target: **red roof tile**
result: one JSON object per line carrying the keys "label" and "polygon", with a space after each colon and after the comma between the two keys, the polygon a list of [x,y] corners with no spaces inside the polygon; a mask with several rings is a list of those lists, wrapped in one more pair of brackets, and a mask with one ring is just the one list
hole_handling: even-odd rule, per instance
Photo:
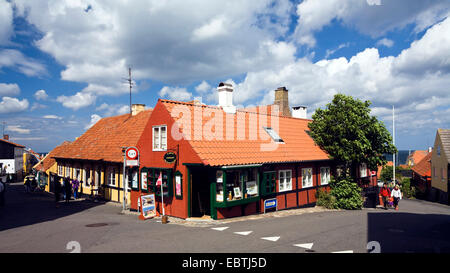
{"label": "red roof tile", "polygon": [[10,144],[17,147],[24,148],[25,148],[25,146],[9,141],[4,139],[0,139],[0,141],[4,142],[8,144]]}
{"label": "red roof tile", "polygon": [[[180,106],[190,110],[191,116],[191,133],[183,133],[191,136],[188,141],[205,165],[217,166],[270,163],[329,160],[328,154],[319,148],[307,133],[309,120],[275,115],[270,114],[272,107],[268,107],[268,113],[262,113],[257,110],[237,110],[236,114],[229,114],[228,118],[233,122],[235,128],[227,138],[227,115],[220,107],[201,105],[190,103],[166,100],[160,100],[176,121],[181,118],[176,106]],[[278,118],[279,124],[277,132],[284,143],[280,144],[275,143],[263,128],[263,126],[271,127],[272,118]],[[194,120],[196,116],[194,112],[202,110],[203,114],[199,115],[201,119],[201,126],[196,127]],[[215,127],[213,117],[208,112],[214,112],[218,117],[217,130],[209,130],[204,128]],[[267,120],[267,123],[259,123],[249,122],[253,120]],[[273,149],[264,149],[266,145],[272,145]],[[195,136],[202,136],[198,140]],[[251,132],[255,133],[253,138]],[[222,116],[222,123],[219,122]]]}
{"label": "red roof tile", "polygon": [[426,176],[431,177],[431,160],[432,152],[430,152],[419,162],[412,167],[412,171],[424,177]]}
{"label": "red roof tile", "polygon": [[54,155],[57,158],[64,158],[86,160],[101,160],[111,162],[123,162],[122,147],[136,146],[138,141],[141,136],[151,114],[153,110],[146,110],[134,116],[130,116],[130,114],[126,114],[118,116],[104,118],[99,121],[71,144]]}
{"label": "red roof tile", "polygon": [[426,150],[416,150],[408,156],[407,160],[407,164],[412,166],[416,164],[421,161],[424,157],[426,157],[429,152]]}

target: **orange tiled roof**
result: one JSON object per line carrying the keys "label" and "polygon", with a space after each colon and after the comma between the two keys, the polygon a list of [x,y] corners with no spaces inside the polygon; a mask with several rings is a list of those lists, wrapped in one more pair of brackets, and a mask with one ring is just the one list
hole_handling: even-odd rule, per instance
{"label": "orange tiled roof", "polygon": [[12,142],[4,139],[0,139],[0,141],[2,141],[8,144],[10,144],[16,146],[16,147],[25,148],[25,146]]}
{"label": "orange tiled roof", "polygon": [[[271,106],[268,107],[270,113],[264,113],[258,112],[258,109],[249,109],[237,110],[236,114],[229,114],[228,118],[234,122],[234,136],[228,138],[226,132],[227,117],[221,107],[203,105],[169,100],[160,100],[170,113],[175,120],[181,119],[178,111],[174,110],[176,106],[181,106],[190,110],[191,116],[191,139],[188,141],[205,165],[216,166],[270,163],[292,162],[326,160],[330,160],[328,154],[317,146],[313,140],[306,131],[309,130],[308,125],[311,120],[280,116],[271,115]],[[285,144],[275,144],[276,150],[262,150],[260,145],[266,145],[274,142],[262,127],[264,126],[271,127],[271,119],[274,117],[279,118],[279,129],[276,131]],[[222,116],[222,126],[217,131],[222,138],[215,137],[209,134],[205,134],[202,130],[205,126],[212,126],[212,116],[204,113],[208,111],[215,112]],[[202,110],[203,114],[199,115],[202,125],[196,128],[194,120],[195,116],[194,111]],[[267,119],[267,123],[251,127],[249,120],[262,120]],[[249,133],[251,128],[255,128],[253,132],[258,131],[257,136],[251,139]],[[237,136],[245,131],[245,137]],[[203,136],[196,139],[196,136]]]}
{"label": "orange tiled roof", "polygon": [[421,161],[424,157],[426,157],[429,152],[427,151],[429,150],[416,150],[408,156],[407,163],[408,165],[410,160],[412,161],[412,164],[410,165],[414,165]]}
{"label": "orange tiled roof", "polygon": [[138,141],[141,136],[151,114],[153,110],[145,110],[134,116],[130,116],[130,114],[126,114],[118,116],[104,118],[99,121],[71,144],[54,155],[55,158],[64,158],[84,160],[99,160],[111,162],[123,162],[122,147],[136,146]]}
{"label": "orange tiled roof", "polygon": [[35,169],[39,171],[46,171],[56,163],[56,161],[53,156],[59,153],[64,149],[68,147],[68,146],[72,143],[68,141],[64,141],[62,144],[56,147],[39,162],[34,166],[32,167]]}
{"label": "orange tiled roof", "polygon": [[424,177],[426,176],[431,177],[431,160],[432,152],[430,152],[419,162],[412,167],[412,171]]}

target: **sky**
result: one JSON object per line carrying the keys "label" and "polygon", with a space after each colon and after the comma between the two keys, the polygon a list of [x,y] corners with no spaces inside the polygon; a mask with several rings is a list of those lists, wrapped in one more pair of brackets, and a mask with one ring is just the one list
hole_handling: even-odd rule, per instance
{"label": "sky", "polygon": [[10,135],[10,140],[28,147],[37,152],[48,152],[66,140],[72,141],[103,117],[129,113],[128,68],[133,72],[132,103],[141,103],[152,109],[160,98],[188,101],[199,97],[205,104],[218,105],[217,87],[220,82],[233,83],[233,103],[239,107],[272,104],[276,87],[285,86],[289,91],[290,105],[307,105],[309,119],[317,108],[324,108],[338,92],[372,102],[371,111],[392,133],[392,107],[395,106],[395,143],[399,150],[426,149],[433,145],[437,128],[450,128],[450,0],[305,0],[301,1],[271,0],[248,1],[234,0],[221,1],[155,0],[130,1],[124,0],[50,0],[44,1],[0,0],[0,120],[4,133]]}

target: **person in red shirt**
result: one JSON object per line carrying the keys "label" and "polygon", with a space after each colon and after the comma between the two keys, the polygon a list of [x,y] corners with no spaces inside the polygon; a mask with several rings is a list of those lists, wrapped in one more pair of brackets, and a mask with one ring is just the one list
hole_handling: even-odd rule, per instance
{"label": "person in red shirt", "polygon": [[387,207],[389,200],[389,199],[391,195],[390,189],[387,187],[387,183],[385,183],[384,182],[383,187],[380,191],[380,195],[381,195],[385,211],[386,210],[388,209]]}

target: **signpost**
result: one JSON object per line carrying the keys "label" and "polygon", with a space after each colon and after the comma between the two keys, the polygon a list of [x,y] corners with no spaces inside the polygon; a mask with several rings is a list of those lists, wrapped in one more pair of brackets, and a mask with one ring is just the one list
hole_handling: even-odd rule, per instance
{"label": "signpost", "polygon": [[126,211],[127,199],[128,185],[126,177],[126,166],[130,167],[139,166],[139,152],[137,148],[135,147],[122,147],[122,152],[124,153],[123,174],[123,211]]}
{"label": "signpost", "polygon": [[171,152],[167,152],[166,154],[165,152],[164,159],[166,163],[174,163],[176,161],[177,157],[175,153]]}

